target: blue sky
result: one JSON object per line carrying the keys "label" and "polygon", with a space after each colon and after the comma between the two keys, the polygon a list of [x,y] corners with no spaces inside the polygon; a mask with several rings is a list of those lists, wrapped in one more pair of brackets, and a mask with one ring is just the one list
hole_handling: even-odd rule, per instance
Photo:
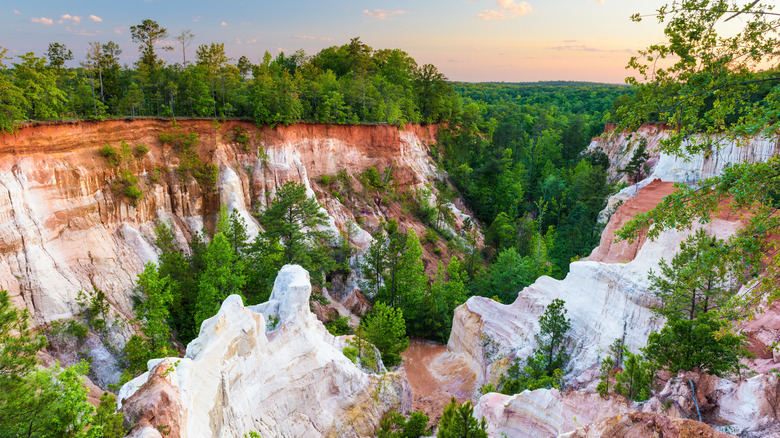
{"label": "blue sky", "polygon": [[[628,72],[624,68],[634,50],[662,40],[662,28],[650,19],[636,25],[628,19],[633,12],[650,13],[663,3],[658,0],[505,0],[327,1],[230,1],[188,2],[176,0],[75,1],[47,0],[28,1],[4,0],[0,15],[0,46],[8,48],[11,56],[31,51],[43,55],[51,41],[64,42],[76,57],[71,66],[83,59],[89,41],[116,41],[123,50],[123,62],[131,64],[137,60],[137,45],[131,42],[129,28],[147,18],[153,19],[168,30],[170,43],[176,44],[172,37],[188,28],[196,36],[187,52],[193,57],[198,44],[223,42],[229,56],[236,58],[243,55],[257,63],[267,49],[274,56],[281,51],[289,53],[301,48],[311,55],[325,47],[344,44],[356,35],[373,48],[402,48],[421,64],[433,63],[451,80],[476,81],[580,80],[621,83]],[[178,49],[163,56],[169,62],[182,62]]]}

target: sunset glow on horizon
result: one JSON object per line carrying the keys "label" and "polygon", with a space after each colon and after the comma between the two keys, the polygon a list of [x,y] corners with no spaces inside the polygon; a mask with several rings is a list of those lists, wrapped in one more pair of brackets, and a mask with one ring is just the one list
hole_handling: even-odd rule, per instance
{"label": "sunset glow on horizon", "polygon": [[66,4],[52,0],[41,2],[9,4],[0,17],[0,46],[9,49],[7,66],[15,62],[16,56],[28,52],[44,55],[50,42],[64,42],[76,57],[65,65],[76,66],[83,60],[89,41],[116,41],[123,51],[121,62],[132,65],[138,58],[138,45],[131,41],[129,28],[148,18],[156,21],[168,30],[169,37],[159,45],[173,45],[175,50],[161,54],[167,62],[181,62],[181,46],[173,37],[188,28],[196,36],[187,50],[190,60],[199,44],[224,43],[227,55],[235,59],[243,55],[257,64],[266,50],[274,56],[283,51],[289,54],[301,48],[311,55],[326,47],[348,43],[350,39],[359,36],[364,43],[376,49],[399,48],[406,51],[421,64],[432,63],[452,81],[487,81],[517,82],[559,80],[622,83],[629,72],[624,68],[635,51],[662,40],[662,28],[652,18],[636,24],[628,18],[634,13],[651,14],[663,1],[618,0],[433,0],[429,1],[361,2],[350,1],[285,3],[281,2],[216,2],[208,4],[188,4],[182,1],[140,0],[121,2],[72,1]]}

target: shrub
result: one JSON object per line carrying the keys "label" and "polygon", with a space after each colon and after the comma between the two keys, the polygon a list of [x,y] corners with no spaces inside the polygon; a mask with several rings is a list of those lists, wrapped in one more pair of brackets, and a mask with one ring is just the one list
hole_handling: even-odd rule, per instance
{"label": "shrub", "polygon": [[103,157],[108,161],[110,165],[114,166],[118,166],[120,162],[120,156],[118,150],[114,147],[107,144],[98,149],[99,154]]}
{"label": "shrub", "polygon": [[319,183],[323,185],[330,185],[332,182],[332,178],[329,176],[324,174],[318,179]]}
{"label": "shrub", "polygon": [[143,144],[139,144],[135,146],[134,145],[133,152],[134,156],[139,157],[141,157],[148,153],[149,150],[147,146]]}
{"label": "shrub", "polygon": [[137,187],[133,185],[128,185],[130,186],[125,187],[123,193],[130,198],[135,201],[139,200],[139,199],[143,198],[143,192]]}
{"label": "shrub", "polygon": [[334,336],[338,336],[351,334],[353,331],[349,324],[349,317],[344,316],[336,319],[336,320],[329,322],[325,325],[326,329]]}

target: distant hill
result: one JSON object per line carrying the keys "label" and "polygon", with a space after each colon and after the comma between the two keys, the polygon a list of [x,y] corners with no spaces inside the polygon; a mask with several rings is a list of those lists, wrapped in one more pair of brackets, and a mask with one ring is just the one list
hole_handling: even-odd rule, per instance
{"label": "distant hill", "polygon": [[512,103],[523,105],[537,105],[548,106],[575,113],[586,113],[591,114],[609,112],[615,100],[630,93],[631,89],[627,85],[589,82],[561,81],[546,81],[544,82],[520,82],[516,83],[502,82],[485,82],[479,83],[455,82],[451,83],[456,92],[467,101],[481,101],[489,104]]}

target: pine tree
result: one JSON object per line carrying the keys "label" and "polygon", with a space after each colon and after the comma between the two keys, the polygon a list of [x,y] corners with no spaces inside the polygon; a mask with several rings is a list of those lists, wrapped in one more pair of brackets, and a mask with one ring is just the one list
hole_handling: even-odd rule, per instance
{"label": "pine tree", "polygon": [[428,277],[425,273],[425,269],[423,263],[423,250],[418,237],[414,230],[410,229],[407,234],[405,248],[402,253],[397,267],[396,277],[397,289],[397,298],[395,306],[403,309],[405,315],[410,315],[419,309],[419,303],[422,299],[428,287]]}
{"label": "pine tree", "polygon": [[140,293],[140,299],[136,309],[136,315],[142,322],[142,332],[145,336],[146,348],[149,353],[149,358],[164,357],[169,354],[170,338],[171,329],[168,324],[169,315],[169,307],[173,299],[170,287],[170,277],[160,277],[157,266],[150,262],[145,265],[145,269],[137,278],[137,288]]}
{"label": "pine tree", "polygon": [[363,286],[369,297],[377,297],[383,282],[383,277],[386,272],[388,263],[387,262],[388,240],[382,228],[373,235],[374,240],[366,252],[362,259],[361,265],[361,272],[364,278]]}
{"label": "pine tree", "polygon": [[365,328],[366,337],[379,351],[382,356],[383,361],[387,366],[391,366],[401,363],[400,353],[404,351],[409,346],[409,341],[406,335],[406,328],[403,313],[400,309],[390,307],[382,303],[377,303],[372,313],[365,317],[362,324]]}
{"label": "pine tree", "polygon": [[488,435],[486,431],[487,425],[484,418],[478,421],[473,415],[473,406],[470,400],[459,405],[453,396],[451,402],[444,407],[443,413],[439,423],[439,427],[437,435],[438,438],[487,438]]}
{"label": "pine tree", "polygon": [[708,234],[701,228],[681,243],[679,253],[674,256],[670,264],[663,260],[659,263],[660,269],[659,275],[650,270],[649,277],[652,283],[650,287],[662,301],[662,306],[652,310],[668,318],[676,318],[683,317],[693,321],[699,314],[720,308],[735,293],[739,286],[735,279],[735,273],[742,265],[734,261],[727,248],[724,241]]}
{"label": "pine tree", "polygon": [[199,278],[198,291],[195,318],[195,326],[199,327],[204,320],[216,314],[222,302],[231,294],[240,294],[246,281],[244,264],[233,252],[231,244],[223,234],[217,233],[203,255],[205,267]]}
{"label": "pine tree", "polygon": [[265,229],[264,237],[271,241],[279,241],[284,248],[283,259],[285,264],[294,263],[299,264],[309,271],[314,282],[319,280],[316,273],[322,272],[327,273],[333,268],[334,262],[328,257],[329,251],[325,243],[333,240],[332,233],[319,229],[327,223],[327,217],[316,200],[307,196],[305,186],[293,181],[287,181],[277,192],[276,198],[260,216],[260,222]]}
{"label": "pine tree", "polygon": [[645,162],[650,158],[650,156],[646,149],[647,147],[647,141],[645,137],[641,138],[638,146],[635,150],[630,161],[622,168],[618,170],[632,176],[635,184],[639,183]]}

